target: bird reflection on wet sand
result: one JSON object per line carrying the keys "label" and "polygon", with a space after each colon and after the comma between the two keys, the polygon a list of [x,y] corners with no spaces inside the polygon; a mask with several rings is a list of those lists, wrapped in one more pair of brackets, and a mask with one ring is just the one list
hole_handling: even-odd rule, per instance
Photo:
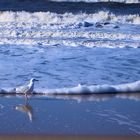
{"label": "bird reflection on wet sand", "polygon": [[32,106],[27,103],[25,104],[21,104],[14,106],[14,109],[21,112],[26,113],[28,116],[30,121],[32,122],[33,120],[33,110]]}

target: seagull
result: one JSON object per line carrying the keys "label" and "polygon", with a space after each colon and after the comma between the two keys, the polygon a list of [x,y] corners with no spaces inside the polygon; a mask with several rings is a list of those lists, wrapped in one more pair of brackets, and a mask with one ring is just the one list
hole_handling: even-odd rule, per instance
{"label": "seagull", "polygon": [[30,80],[28,85],[26,85],[20,86],[15,88],[14,91],[17,93],[24,93],[26,98],[27,98],[27,94],[29,93],[33,93],[34,87],[34,82],[37,81],[39,81],[33,78],[31,79]]}

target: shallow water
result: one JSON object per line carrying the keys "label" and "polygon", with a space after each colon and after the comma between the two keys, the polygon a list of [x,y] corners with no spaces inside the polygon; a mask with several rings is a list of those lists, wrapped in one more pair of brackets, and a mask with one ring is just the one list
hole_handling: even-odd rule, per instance
{"label": "shallow water", "polygon": [[1,125],[0,130],[0,134],[65,134],[82,135],[86,134],[99,135],[140,135],[140,124],[139,126],[140,121],[139,117],[140,113],[139,108],[140,102],[138,102],[126,99],[127,100],[118,99],[114,99],[106,101],[101,102],[93,101],[89,101],[79,102],[72,100],[61,100],[45,98],[46,99],[36,98],[32,98],[26,105],[30,106],[30,111],[32,114],[32,119],[29,118],[27,112],[15,110],[15,106],[25,105],[24,100],[19,98],[15,99],[16,98],[0,98],[1,105],[0,114]]}

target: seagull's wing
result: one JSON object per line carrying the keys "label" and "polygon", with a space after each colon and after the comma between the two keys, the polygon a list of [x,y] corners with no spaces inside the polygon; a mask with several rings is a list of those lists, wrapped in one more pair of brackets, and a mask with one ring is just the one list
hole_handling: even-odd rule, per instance
{"label": "seagull's wing", "polygon": [[27,93],[29,89],[29,87],[27,86],[18,86],[20,87],[16,87],[16,93]]}

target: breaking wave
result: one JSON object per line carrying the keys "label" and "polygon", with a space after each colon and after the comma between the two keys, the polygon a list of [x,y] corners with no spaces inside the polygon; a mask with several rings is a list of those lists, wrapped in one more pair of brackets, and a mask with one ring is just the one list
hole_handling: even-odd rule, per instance
{"label": "breaking wave", "polygon": [[136,14],[132,15],[116,15],[107,11],[100,11],[92,14],[82,13],[72,14],[74,13],[68,13],[60,14],[48,12],[36,12],[32,13],[21,11],[23,12],[13,12],[8,11],[0,13],[0,44],[3,45],[7,44],[16,45],[34,45],[53,46],[60,45],[76,47],[76,46],[95,47],[107,47],[112,48],[117,47],[121,48],[126,47],[131,47],[136,48],[140,47],[140,37],[139,30],[140,20],[140,16]]}
{"label": "breaking wave", "polygon": [[[35,90],[33,94],[36,95],[85,95],[98,94],[96,95],[103,94],[118,94],[119,96],[120,92],[123,96],[123,93],[136,93],[140,92],[140,81],[135,81],[137,82],[123,84],[117,85],[107,85],[109,84],[101,85],[89,85],[91,86],[86,85],[82,85],[80,84],[77,86],[69,88],[65,88],[51,89],[41,89]],[[14,88],[8,88],[6,89],[0,89],[0,93],[1,95],[4,94],[9,94],[9,92],[12,96],[12,92],[14,94],[21,95],[25,93],[17,93],[12,89]]]}
{"label": "breaking wave", "polygon": [[[123,15],[123,12],[122,15],[117,15],[108,11],[104,10],[106,11],[101,11],[94,13],[89,14],[85,13],[76,13],[78,14],[68,13],[60,14],[49,12],[36,12],[32,13],[23,11],[21,12],[14,12],[10,11],[0,12],[0,22],[4,23],[7,22],[18,24],[20,24],[23,26],[27,25],[25,24],[31,24],[31,22],[33,27],[33,22],[35,27],[36,25],[37,24],[44,24],[49,26],[54,25],[62,25],[62,27],[60,26],[61,28],[67,26],[73,25],[73,26],[85,21],[92,23],[103,22],[107,21],[112,23],[133,24],[140,24],[140,15],[138,14]],[[22,22],[23,24],[23,25],[21,24]]]}
{"label": "breaking wave", "polygon": [[[106,101],[113,98],[126,99],[137,101],[140,101],[140,81],[136,81],[136,82],[124,84],[116,85],[93,85],[89,86],[85,85],[80,85],[80,84],[77,86],[69,88],[48,89],[41,89],[35,90],[33,94],[28,94],[29,97],[43,98],[46,97],[49,99],[53,99],[70,100],[76,100],[77,102],[90,101],[98,101],[96,102],[102,101]],[[11,97],[13,96],[20,97],[24,96],[24,93],[17,93],[13,92],[13,88],[8,88],[6,89],[0,89],[0,97]]]}
{"label": "breaking wave", "polygon": [[92,86],[81,85],[79,84],[78,86],[70,88],[53,89],[49,89],[41,91],[37,91],[38,93],[51,94],[97,94],[102,93],[100,94],[109,93],[133,93],[140,92],[140,81],[135,81],[137,82],[124,84],[116,85],[90,85]]}

